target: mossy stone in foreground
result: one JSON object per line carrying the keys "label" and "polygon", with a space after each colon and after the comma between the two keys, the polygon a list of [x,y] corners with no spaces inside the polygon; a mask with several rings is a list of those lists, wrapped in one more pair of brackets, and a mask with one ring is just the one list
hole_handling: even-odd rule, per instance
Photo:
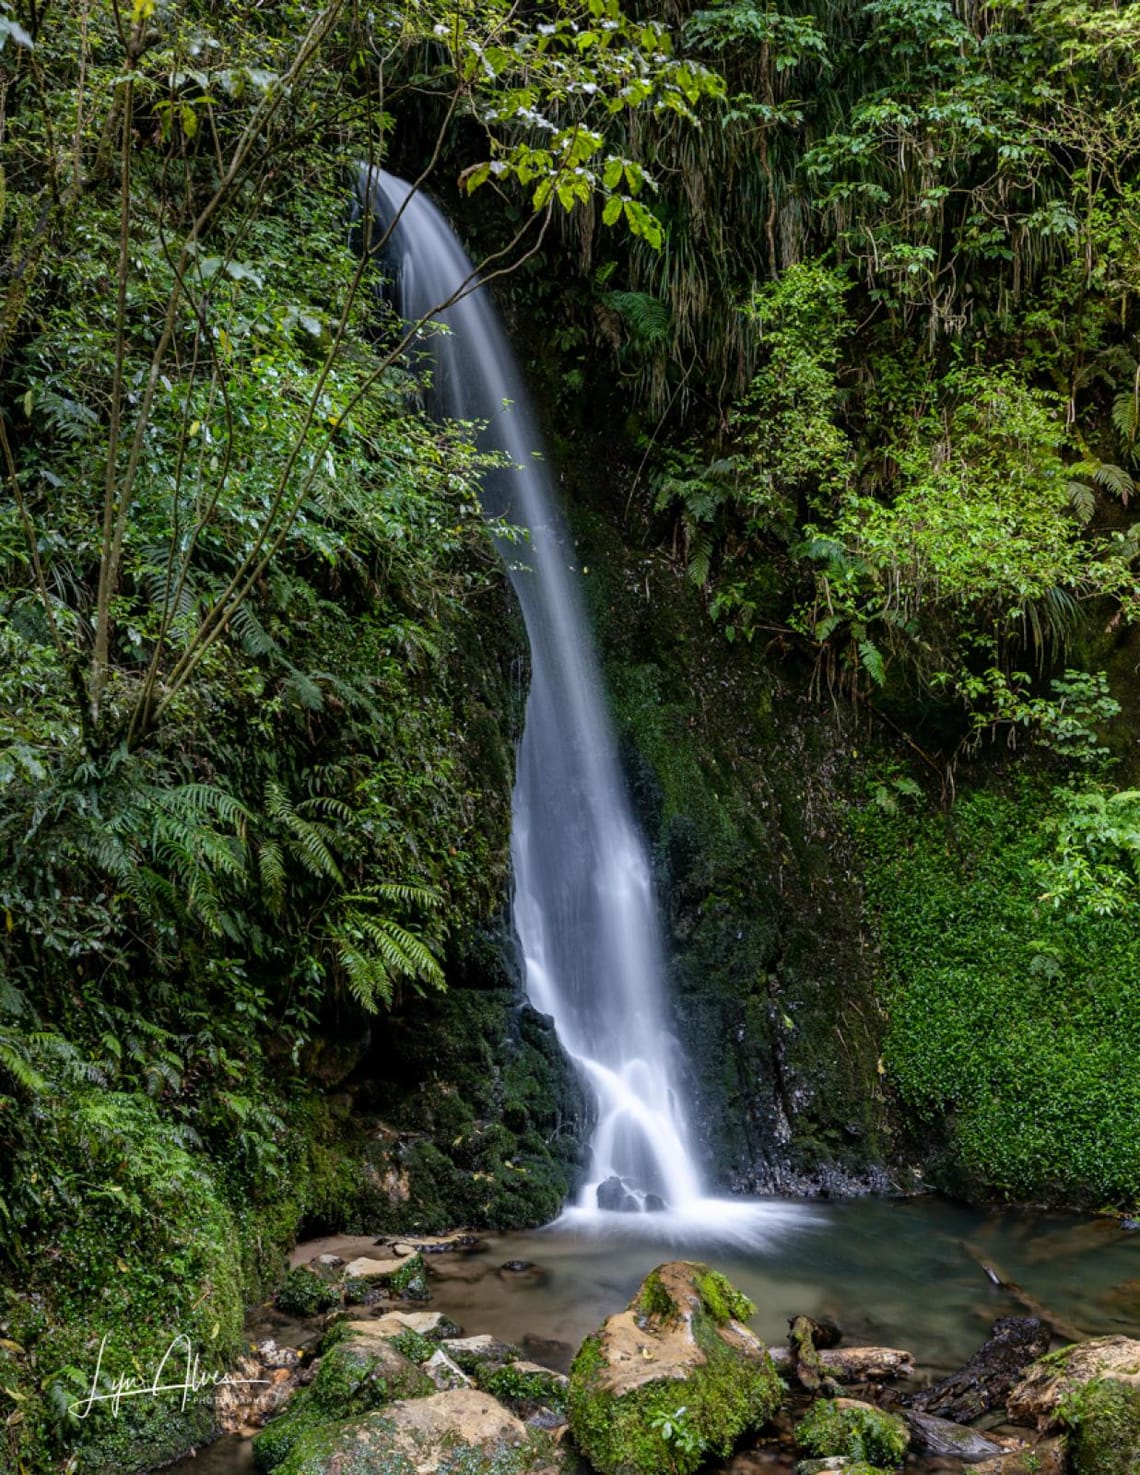
{"label": "mossy stone in foreground", "polygon": [[1069,1431],[1068,1442],[1071,1467],[1075,1475],[1134,1475],[1140,1468],[1140,1389],[1137,1385],[1110,1378],[1100,1378],[1087,1383],[1063,1401],[1058,1411],[1062,1421]]}
{"label": "mossy stone in foreground", "polygon": [[740,1435],[767,1422],[779,1405],[782,1388],[766,1349],[740,1321],[755,1309],[723,1276],[703,1265],[683,1261],[664,1264],[650,1274],[626,1310],[610,1318],[581,1347],[571,1368],[567,1412],[574,1439],[592,1466],[603,1475],[689,1475],[710,1455],[728,1456]]}
{"label": "mossy stone in foreground", "polygon": [[295,1395],[284,1413],[272,1422],[254,1439],[254,1459],[259,1470],[268,1471],[278,1468],[307,1434],[332,1422],[359,1417],[394,1400],[430,1395],[436,1391],[427,1376],[383,1338],[368,1339],[348,1332],[325,1352],[313,1383]]}
{"label": "mossy stone in foreground", "polygon": [[876,1467],[897,1469],[904,1461],[910,1435],[903,1420],[855,1399],[819,1400],[796,1428],[796,1439],[800,1446],[821,1457],[840,1456]]}

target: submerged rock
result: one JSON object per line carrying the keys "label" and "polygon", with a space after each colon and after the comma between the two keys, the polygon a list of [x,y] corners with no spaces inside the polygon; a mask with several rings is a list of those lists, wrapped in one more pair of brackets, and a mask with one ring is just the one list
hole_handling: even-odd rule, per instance
{"label": "submerged rock", "polygon": [[965,1424],[1001,1405],[1026,1368],[1048,1350],[1049,1330],[1039,1318],[1027,1316],[1006,1316],[995,1321],[989,1338],[964,1366],[920,1393],[908,1396],[903,1402],[910,1408]]}
{"label": "submerged rock", "polygon": [[570,1370],[568,1417],[575,1442],[600,1475],[657,1475],[666,1470],[689,1475],[711,1454],[728,1455],[739,1435],[768,1421],[779,1405],[781,1386],[765,1347],[742,1323],[755,1309],[723,1276],[701,1264],[681,1261],[666,1263],[650,1273],[625,1311],[610,1317],[581,1347]]}

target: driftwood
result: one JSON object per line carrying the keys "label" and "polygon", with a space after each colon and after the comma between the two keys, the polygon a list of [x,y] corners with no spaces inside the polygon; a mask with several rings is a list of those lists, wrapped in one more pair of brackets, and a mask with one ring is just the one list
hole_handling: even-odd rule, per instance
{"label": "driftwood", "polygon": [[[818,1353],[822,1371],[840,1383],[855,1383],[910,1375],[914,1370],[914,1357],[909,1351],[885,1347],[863,1346],[859,1347],[825,1349]],[[798,1375],[792,1353],[781,1347],[771,1347],[770,1354],[781,1371]]]}
{"label": "driftwood", "polygon": [[803,1314],[790,1319],[788,1341],[794,1363],[794,1373],[803,1388],[810,1392],[821,1392],[828,1397],[833,1397],[840,1391],[839,1385],[822,1363],[820,1348],[832,1347],[839,1338],[838,1329],[820,1324]]}
{"label": "driftwood", "polygon": [[1086,1341],[1091,1334],[1055,1313],[1017,1283],[1005,1277],[995,1263],[987,1258],[975,1246],[963,1241],[963,1247],[979,1266],[990,1281],[1028,1311],[1031,1316],[1045,1323],[1061,1341]]}
{"label": "driftwood", "polygon": [[1003,1317],[994,1323],[991,1336],[963,1367],[921,1392],[904,1397],[903,1402],[907,1407],[961,1423],[969,1423],[995,1407],[1003,1405],[1007,1395],[1019,1380],[1024,1369],[1047,1351],[1050,1339],[1048,1329],[1039,1317]]}

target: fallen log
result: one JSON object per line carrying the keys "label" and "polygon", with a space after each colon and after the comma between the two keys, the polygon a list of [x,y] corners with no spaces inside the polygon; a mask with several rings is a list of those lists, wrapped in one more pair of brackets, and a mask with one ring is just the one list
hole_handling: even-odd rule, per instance
{"label": "fallen log", "polygon": [[[864,1346],[858,1347],[826,1349],[819,1352],[820,1368],[839,1382],[850,1383],[908,1376],[914,1372],[914,1357],[909,1351],[886,1347]],[[781,1371],[795,1375],[794,1360],[790,1351],[779,1347],[771,1347],[771,1356]]]}

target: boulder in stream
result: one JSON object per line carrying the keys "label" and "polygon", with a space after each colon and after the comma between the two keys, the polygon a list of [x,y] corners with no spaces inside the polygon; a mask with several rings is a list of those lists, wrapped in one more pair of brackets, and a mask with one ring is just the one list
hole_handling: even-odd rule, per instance
{"label": "boulder in stream", "polygon": [[1060,1427],[1062,1405],[1081,1388],[1094,1381],[1113,1380],[1134,1390],[1140,1389],[1140,1340],[1119,1336],[1107,1336],[1077,1343],[1038,1359],[1010,1392],[1006,1405],[1010,1418],[1016,1422],[1036,1425],[1042,1433]]}
{"label": "boulder in stream", "polygon": [[310,1429],[292,1448],[278,1475],[348,1475],[349,1471],[392,1472],[409,1475],[434,1475],[443,1469],[485,1475],[506,1468],[528,1475],[556,1475],[562,1465],[552,1442],[530,1429],[490,1396],[472,1387],[439,1392],[424,1398],[398,1401],[361,1419],[344,1420]]}
{"label": "boulder in stream", "polygon": [[1007,1407],[1011,1419],[1035,1424],[1042,1433],[1063,1428],[1067,1431],[1070,1466],[1075,1475],[1134,1475],[1140,1468],[1140,1340],[1119,1336],[1095,1338],[1060,1349],[1036,1362],[1009,1395]]}
{"label": "boulder in stream", "polygon": [[611,1317],[581,1347],[571,1367],[567,1409],[573,1438],[592,1466],[603,1475],[659,1475],[666,1470],[689,1475],[711,1454],[727,1456],[740,1435],[767,1422],[778,1406],[782,1389],[765,1346],[742,1324],[755,1308],[720,1274],[704,1265],[678,1260],[662,1265],[649,1274],[627,1309]]}
{"label": "boulder in stream", "polygon": [[283,1464],[293,1449],[311,1430],[324,1427],[328,1422],[363,1414],[395,1400],[427,1396],[435,1392],[433,1382],[412,1362],[395,1349],[384,1337],[368,1333],[367,1324],[356,1324],[366,1329],[337,1328],[337,1340],[323,1352],[312,1381],[295,1393],[282,1414],[271,1422],[254,1441],[254,1457],[259,1470],[274,1470]]}
{"label": "boulder in stream", "polygon": [[600,1211],[639,1213],[640,1206],[636,1198],[629,1193],[621,1179],[616,1176],[611,1176],[597,1186],[596,1193],[597,1206]]}

